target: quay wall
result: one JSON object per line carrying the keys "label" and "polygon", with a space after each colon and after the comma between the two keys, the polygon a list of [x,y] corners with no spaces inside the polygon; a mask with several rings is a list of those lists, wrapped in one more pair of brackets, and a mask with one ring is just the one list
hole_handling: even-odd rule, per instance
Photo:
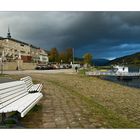
{"label": "quay wall", "polygon": [[[3,65],[3,70],[9,71],[12,70],[17,70],[17,66],[20,70],[31,70],[35,69],[36,65],[36,63],[26,63],[22,61],[17,61],[15,62],[5,62]],[[1,66],[0,64],[0,68],[1,70]]]}

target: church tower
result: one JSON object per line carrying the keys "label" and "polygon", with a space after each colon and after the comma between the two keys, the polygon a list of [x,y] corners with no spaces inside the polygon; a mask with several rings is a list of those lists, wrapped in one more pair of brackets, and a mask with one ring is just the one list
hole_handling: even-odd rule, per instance
{"label": "church tower", "polygon": [[8,29],[7,38],[11,38],[10,30],[8,26]]}

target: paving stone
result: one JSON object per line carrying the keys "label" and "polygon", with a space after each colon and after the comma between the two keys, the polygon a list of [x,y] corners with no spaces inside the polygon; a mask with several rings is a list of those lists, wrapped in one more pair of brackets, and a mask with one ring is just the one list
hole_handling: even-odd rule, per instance
{"label": "paving stone", "polygon": [[55,122],[45,122],[47,123],[43,123],[44,128],[56,128],[56,126]]}
{"label": "paving stone", "polygon": [[70,122],[70,127],[73,128],[81,128],[81,125],[77,122],[72,122],[71,124]]}

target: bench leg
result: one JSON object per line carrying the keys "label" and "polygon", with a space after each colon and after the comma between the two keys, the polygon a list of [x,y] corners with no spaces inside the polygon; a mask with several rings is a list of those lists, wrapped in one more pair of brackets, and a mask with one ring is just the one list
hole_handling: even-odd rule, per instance
{"label": "bench leg", "polygon": [[6,118],[6,113],[2,113],[2,120],[1,122],[3,125]]}

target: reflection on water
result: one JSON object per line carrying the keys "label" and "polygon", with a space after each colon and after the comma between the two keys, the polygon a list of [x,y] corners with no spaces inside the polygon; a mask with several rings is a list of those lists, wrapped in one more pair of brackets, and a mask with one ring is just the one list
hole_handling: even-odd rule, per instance
{"label": "reflection on water", "polygon": [[140,88],[140,78],[136,77],[138,78],[134,78],[126,80],[120,80],[116,78],[118,77],[112,76],[107,76],[103,77],[103,79],[111,81],[117,83],[131,87]]}

